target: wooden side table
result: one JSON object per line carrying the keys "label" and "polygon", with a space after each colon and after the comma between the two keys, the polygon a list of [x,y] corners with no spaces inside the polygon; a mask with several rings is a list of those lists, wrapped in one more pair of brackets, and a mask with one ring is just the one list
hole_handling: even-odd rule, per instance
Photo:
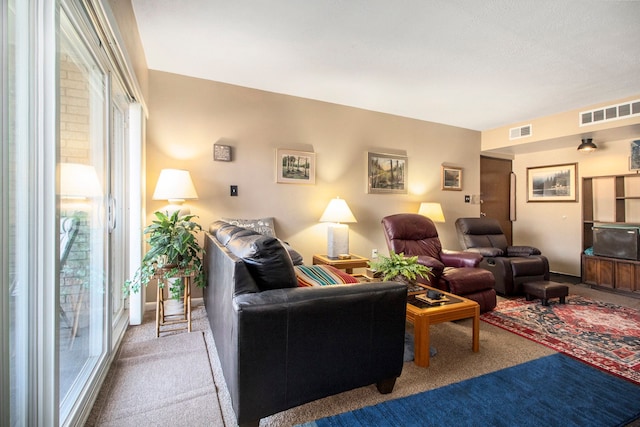
{"label": "wooden side table", "polygon": [[354,268],[364,268],[368,267],[369,258],[367,258],[352,254],[350,254],[351,258],[347,259],[334,259],[330,258],[326,255],[317,254],[313,256],[313,265],[330,265],[336,268],[345,270],[347,274],[352,274]]}
{"label": "wooden side table", "polygon": [[[472,325],[472,352],[479,352],[480,341],[479,336],[480,327],[479,322],[480,309],[478,303],[463,297],[438,290],[441,293],[445,295],[452,302],[437,306],[419,305],[414,305],[415,297],[408,299],[407,304],[406,319],[414,325],[414,347],[415,355],[414,362],[417,366],[424,367],[428,367],[430,362],[430,326],[434,324],[469,318],[473,318]],[[425,286],[426,290],[432,289],[437,291],[437,289]]]}
{"label": "wooden side table", "polygon": [[[153,277],[158,279],[156,305],[156,337],[159,337],[162,326],[181,324],[186,323],[186,328],[190,333],[192,329],[191,318],[191,296],[190,291],[191,279],[195,273],[186,273],[183,269],[176,274],[169,278],[165,278],[165,275],[168,270],[162,269]],[[183,296],[180,300],[172,299],[169,293],[169,279],[180,279],[184,280],[184,285]],[[171,331],[179,329],[179,327],[171,330]],[[160,285],[163,281],[163,286]]]}

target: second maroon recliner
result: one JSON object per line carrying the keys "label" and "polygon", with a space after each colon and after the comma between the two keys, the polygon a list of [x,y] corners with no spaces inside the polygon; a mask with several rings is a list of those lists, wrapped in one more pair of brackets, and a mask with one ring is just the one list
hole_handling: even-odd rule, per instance
{"label": "second maroon recliner", "polygon": [[432,268],[433,276],[419,281],[434,287],[478,302],[481,312],[491,311],[496,305],[496,293],[494,289],[495,280],[491,272],[477,267],[482,259],[481,255],[472,253],[456,252],[443,250],[435,225],[429,218],[418,214],[404,213],[383,217],[382,222],[388,249],[396,253],[402,253],[406,256],[417,256],[420,263]]}

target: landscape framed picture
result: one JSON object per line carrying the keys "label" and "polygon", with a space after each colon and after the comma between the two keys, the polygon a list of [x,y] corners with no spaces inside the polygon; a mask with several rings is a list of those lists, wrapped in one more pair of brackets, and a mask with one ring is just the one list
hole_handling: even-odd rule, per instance
{"label": "landscape framed picture", "polygon": [[568,164],[564,164],[527,168],[527,202],[577,202],[577,163],[572,163]]}
{"label": "landscape framed picture", "polygon": [[276,149],[276,183],[282,183],[305,184],[315,184],[315,176],[316,164],[315,153],[311,152],[298,151],[285,149]]}
{"label": "landscape framed picture", "polygon": [[462,168],[447,166],[442,165],[441,174],[441,189],[445,190],[462,191]]}
{"label": "landscape framed picture", "polygon": [[392,194],[396,193],[403,194],[407,193],[408,160],[407,156],[369,152],[367,154],[367,192],[373,194]]}

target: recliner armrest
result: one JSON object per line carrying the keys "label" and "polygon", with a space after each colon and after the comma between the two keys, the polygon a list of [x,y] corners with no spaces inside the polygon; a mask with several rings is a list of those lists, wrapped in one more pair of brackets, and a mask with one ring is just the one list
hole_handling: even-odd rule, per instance
{"label": "recliner armrest", "polygon": [[542,254],[539,249],[534,247],[521,245],[522,246],[511,246],[507,247],[507,252],[506,256],[512,257],[538,255]]}
{"label": "recliner armrest", "polygon": [[445,265],[439,260],[430,256],[424,255],[418,255],[418,263],[425,266],[429,267],[437,271],[441,271],[444,269]]}
{"label": "recliner armrest", "polygon": [[458,268],[465,267],[477,267],[480,262],[482,261],[483,257],[480,253],[467,252],[455,251],[443,250],[440,256],[442,261],[446,267],[454,267]]}
{"label": "recliner armrest", "polygon": [[495,247],[476,247],[474,248],[469,248],[464,251],[466,252],[480,253],[483,257],[493,257],[504,256],[504,252],[502,249]]}

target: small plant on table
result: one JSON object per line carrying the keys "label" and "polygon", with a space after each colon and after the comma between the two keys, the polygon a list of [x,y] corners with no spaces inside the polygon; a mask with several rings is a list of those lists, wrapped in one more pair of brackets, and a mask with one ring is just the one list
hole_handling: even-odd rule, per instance
{"label": "small plant on table", "polygon": [[378,260],[369,262],[369,267],[382,275],[383,280],[398,280],[410,283],[415,282],[418,277],[426,278],[433,275],[431,267],[424,266],[418,262],[418,256],[405,257],[403,253],[396,254],[394,251],[390,251],[390,256],[379,255]]}

